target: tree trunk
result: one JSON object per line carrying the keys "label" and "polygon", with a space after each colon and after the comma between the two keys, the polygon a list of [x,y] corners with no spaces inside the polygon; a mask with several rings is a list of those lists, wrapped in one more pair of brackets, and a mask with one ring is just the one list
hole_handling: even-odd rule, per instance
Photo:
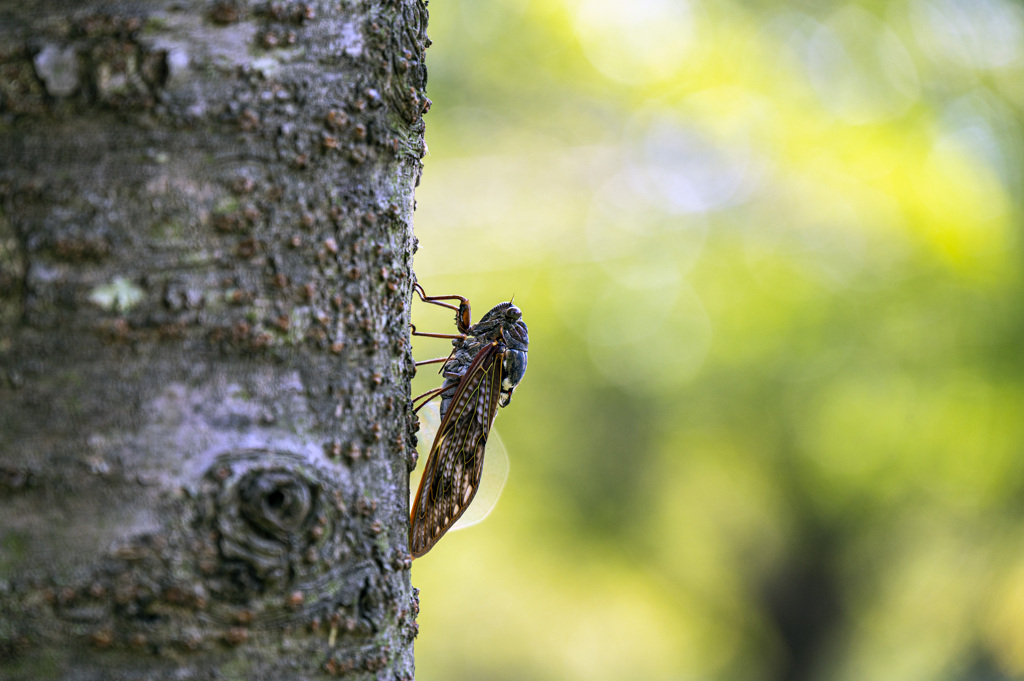
{"label": "tree trunk", "polygon": [[408,468],[414,455],[408,389],[412,366],[408,339],[413,193],[422,166],[426,8],[419,0],[268,2],[175,0],[0,1],[0,549],[0,677],[12,679],[412,678],[416,601],[410,582],[407,538]]}

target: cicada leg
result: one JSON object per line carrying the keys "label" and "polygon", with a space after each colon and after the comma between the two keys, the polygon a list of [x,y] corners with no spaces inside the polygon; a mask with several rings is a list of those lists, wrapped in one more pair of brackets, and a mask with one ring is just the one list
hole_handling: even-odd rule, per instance
{"label": "cicada leg", "polygon": [[[445,390],[445,386],[442,386],[426,392],[412,399],[415,413],[432,400],[437,397]],[[425,397],[427,398],[417,407],[415,403],[419,400]]]}
{"label": "cicada leg", "polygon": [[[447,339],[466,339],[466,334],[442,334],[423,332],[417,332],[415,324],[410,324],[411,331],[411,335],[416,336]],[[433,362],[434,360],[429,361]]]}
{"label": "cicada leg", "polygon": [[[449,334],[422,332],[417,331],[415,325],[411,325],[411,334],[415,336],[455,340],[465,340],[471,324],[471,310],[469,302],[466,298],[458,295],[434,296],[427,296],[422,286],[418,282],[413,284],[413,288],[422,301],[456,311],[455,322],[459,334]],[[413,398],[414,413],[420,409],[429,402],[443,393],[445,385]],[[451,359],[452,354],[446,357],[416,362],[415,366],[431,364],[442,364],[442,371],[444,363]],[[458,306],[443,301],[447,300],[458,301]],[[416,403],[422,399],[423,400],[417,407]]]}
{"label": "cicada leg", "polygon": [[415,330],[415,326],[412,326],[412,335],[416,336],[447,339],[466,339],[466,334],[443,334],[423,332],[419,332]]}
{"label": "cicada leg", "polygon": [[[427,296],[422,286],[417,282],[412,287],[423,301],[456,311],[456,325],[461,334],[465,334],[471,326],[471,310],[469,302],[467,298],[457,295],[433,296]],[[446,300],[459,300],[459,305],[454,305],[440,301]],[[433,337],[455,337],[453,336],[430,336]],[[431,335],[429,334],[417,334],[420,335]]]}
{"label": "cicada leg", "polygon": [[450,357],[450,356],[435,358],[435,359],[419,361],[415,362],[415,366],[420,366],[445,362],[447,362]]}
{"label": "cicada leg", "polygon": [[[416,361],[414,364],[415,367],[432,364],[442,364],[442,367],[438,370],[439,375],[443,370],[443,364],[448,362],[451,358],[454,352],[454,347],[452,351],[447,357],[440,357],[428,360]],[[415,325],[412,325],[412,334],[431,337],[439,337],[457,339],[463,339],[467,336],[461,335],[426,334],[424,333],[420,333],[415,330]]]}

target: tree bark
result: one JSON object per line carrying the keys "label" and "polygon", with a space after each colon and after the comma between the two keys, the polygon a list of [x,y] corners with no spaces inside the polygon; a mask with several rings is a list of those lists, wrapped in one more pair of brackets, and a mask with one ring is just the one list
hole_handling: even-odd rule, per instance
{"label": "tree bark", "polygon": [[424,148],[426,8],[419,0],[318,1],[82,0],[76,3],[0,0],[0,525],[0,677],[12,679],[412,678],[416,604],[408,573],[408,471],[415,454],[408,394],[412,363],[408,338],[413,196]]}

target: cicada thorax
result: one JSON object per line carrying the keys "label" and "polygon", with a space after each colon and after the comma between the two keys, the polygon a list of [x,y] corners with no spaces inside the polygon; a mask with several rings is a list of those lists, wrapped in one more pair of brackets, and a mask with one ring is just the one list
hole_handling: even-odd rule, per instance
{"label": "cicada thorax", "polygon": [[454,348],[449,358],[442,367],[441,373],[444,379],[441,392],[440,417],[443,419],[451,400],[475,357],[486,343],[473,336],[467,336],[466,338],[453,340]]}
{"label": "cicada thorax", "polygon": [[[528,331],[520,310],[510,302],[503,302],[492,308],[475,324],[466,328],[466,336],[452,340],[453,352],[441,371],[444,381],[441,397],[440,416],[444,417],[452,397],[473,360],[484,347],[494,343],[499,356],[501,395],[498,405],[503,407],[510,403],[512,393],[523,377],[527,366]],[[461,306],[456,318],[458,324],[462,307],[469,306]]]}

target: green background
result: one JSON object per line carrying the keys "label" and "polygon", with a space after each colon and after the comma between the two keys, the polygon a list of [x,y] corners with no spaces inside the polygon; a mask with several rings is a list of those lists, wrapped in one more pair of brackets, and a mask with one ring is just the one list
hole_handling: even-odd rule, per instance
{"label": "green background", "polygon": [[[448,535],[412,569],[421,598],[418,680],[920,680],[1024,678],[1024,304],[1020,231],[1024,144],[1024,8],[1006,0],[817,3],[584,0],[438,0],[430,5],[428,153],[418,194],[416,273],[429,294],[461,293],[473,302],[475,317],[513,294],[531,331],[529,369],[510,407],[496,419],[512,468],[502,498],[486,522]],[[422,330],[449,331],[451,314],[416,302],[413,316]],[[447,354],[445,341],[417,341],[418,360]],[[434,368],[424,367],[415,381],[416,393],[438,384]]]}

